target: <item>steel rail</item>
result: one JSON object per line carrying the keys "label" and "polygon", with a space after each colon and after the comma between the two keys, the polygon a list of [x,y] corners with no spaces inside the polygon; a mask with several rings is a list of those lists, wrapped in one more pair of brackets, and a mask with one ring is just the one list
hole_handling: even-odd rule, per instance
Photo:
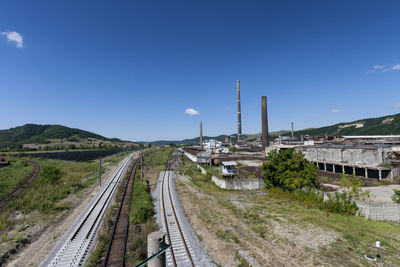
{"label": "steel rail", "polygon": [[101,219],[104,215],[116,191],[117,186],[120,182],[128,164],[128,162],[132,156],[130,156],[124,160],[112,178],[104,188],[85,215],[83,220],[80,221],[77,228],[65,241],[62,246],[51,260],[48,266],[78,266],[82,265],[89,249],[92,244],[96,232],[100,225]]}
{"label": "steel rail", "polygon": [[37,177],[40,171],[40,167],[37,162],[33,161],[31,161],[30,164],[32,164],[34,166],[34,170],[31,176],[30,176],[20,185],[11,191],[7,193],[8,194],[1,199],[0,200],[0,208],[4,207],[6,205],[16,196],[33,182]]}
{"label": "steel rail", "polygon": [[171,246],[170,249],[174,265],[174,266],[178,266],[177,265],[174,252],[173,249],[170,235],[167,218],[166,210],[165,206],[164,189],[164,179],[168,169],[168,162],[167,162],[163,176],[161,184],[161,191],[162,197],[161,195],[163,211],[164,218],[164,222],[166,230],[167,236]]}
{"label": "steel rail", "polygon": [[173,257],[174,266],[177,266],[176,260],[174,255],[172,243],[169,232],[169,227],[167,222],[167,218],[165,208],[165,203],[164,192],[163,188],[164,184],[165,173],[167,173],[168,193],[172,211],[173,211],[174,216],[177,227],[178,230],[183,244],[190,261],[192,267],[195,267],[194,262],[185,239],[183,235],[183,230],[182,232],[181,226],[178,219],[172,198],[170,186],[170,177],[169,172],[173,164],[173,162],[172,161],[169,165],[167,164],[166,170],[164,173],[162,181],[162,189],[161,187],[162,192],[163,208],[164,220],[166,228],[169,241],[171,244],[171,253]]}
{"label": "steel rail", "polygon": [[126,194],[128,190],[129,185],[131,182],[129,201],[129,205],[127,205],[128,211],[126,220],[127,224],[124,230],[123,228],[124,233],[124,237],[123,246],[124,244],[123,255],[121,259],[122,263],[122,266],[125,266],[125,257],[129,231],[129,213],[131,206],[132,194],[136,173],[139,161],[139,159],[135,160],[131,169],[130,174],[124,186],[124,190],[121,202],[118,211],[116,220],[114,224],[113,230],[106,254],[104,262],[104,266],[110,266],[116,262],[113,262],[109,264],[109,260],[114,243],[115,239],[115,235],[120,225],[121,211],[124,207]]}

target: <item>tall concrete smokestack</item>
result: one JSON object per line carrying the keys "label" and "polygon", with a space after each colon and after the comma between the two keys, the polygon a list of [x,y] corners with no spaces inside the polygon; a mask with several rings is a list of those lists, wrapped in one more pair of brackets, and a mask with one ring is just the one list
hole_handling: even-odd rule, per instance
{"label": "tall concrete smokestack", "polygon": [[267,100],[266,96],[262,96],[261,99],[261,103],[262,121],[262,150],[266,150],[264,149],[269,146],[269,141],[268,124],[267,105]]}
{"label": "tall concrete smokestack", "polygon": [[242,131],[241,122],[241,113],[240,96],[240,82],[241,81],[237,80],[237,106],[238,124],[238,131],[237,136],[238,142],[242,141],[241,140]]}
{"label": "tall concrete smokestack", "polygon": [[200,144],[200,148],[202,151],[203,147],[203,138],[202,125],[202,121],[200,121],[200,142],[199,140]]}
{"label": "tall concrete smokestack", "polygon": [[294,125],[292,121],[291,123],[291,131],[292,141],[294,138]]}

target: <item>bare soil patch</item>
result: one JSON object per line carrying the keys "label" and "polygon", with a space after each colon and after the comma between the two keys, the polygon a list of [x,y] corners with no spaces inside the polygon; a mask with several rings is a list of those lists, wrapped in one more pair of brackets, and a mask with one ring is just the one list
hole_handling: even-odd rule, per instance
{"label": "bare soil patch", "polygon": [[331,266],[331,263],[319,259],[318,250],[329,245],[340,236],[335,232],[306,224],[299,226],[280,218],[276,218],[270,214],[267,208],[262,212],[256,213],[251,209],[259,204],[250,202],[252,196],[265,194],[264,192],[234,191],[221,191],[221,196],[208,194],[203,191],[192,182],[190,177],[183,175],[178,175],[176,185],[181,203],[192,226],[215,262],[224,266],[236,266],[242,264],[249,264],[253,266],[309,266],[320,265]]}

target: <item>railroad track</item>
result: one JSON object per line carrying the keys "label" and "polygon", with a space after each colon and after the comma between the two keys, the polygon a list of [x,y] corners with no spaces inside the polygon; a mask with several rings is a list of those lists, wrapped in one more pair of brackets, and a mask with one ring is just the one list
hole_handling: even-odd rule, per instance
{"label": "railroad track", "polygon": [[121,182],[125,173],[132,155],[123,160],[117,170],[102,190],[90,204],[79,218],[76,224],[69,231],[63,239],[61,244],[57,244],[56,248],[61,247],[57,250],[50,253],[44,262],[42,262],[41,266],[80,266],[84,264],[90,250],[103,217],[107,209],[113,198],[119,183]]}
{"label": "railroad track", "polygon": [[34,167],[34,171],[32,175],[28,178],[20,185],[10,192],[0,200],[0,210],[1,212],[1,208],[8,204],[8,203],[22,191],[30,185],[37,177],[40,171],[40,167],[37,162],[31,160],[30,165],[31,163]]}
{"label": "railroad track", "polygon": [[127,180],[125,184],[122,198],[113,230],[111,238],[109,243],[104,262],[104,266],[125,266],[125,257],[128,238],[129,228],[129,224],[132,195],[134,183],[136,175],[136,171],[138,166],[139,160],[137,159],[134,163],[130,172],[129,178]]}
{"label": "railroad track", "polygon": [[167,253],[167,266],[190,266],[194,267],[194,261],[192,256],[191,247],[185,234],[181,227],[180,221],[175,209],[175,205],[171,193],[170,182],[171,184],[172,179],[170,179],[171,173],[171,169],[174,163],[171,161],[166,164],[166,169],[163,174],[162,178],[161,193],[161,200],[163,212],[164,228],[167,235],[167,242],[172,246]]}

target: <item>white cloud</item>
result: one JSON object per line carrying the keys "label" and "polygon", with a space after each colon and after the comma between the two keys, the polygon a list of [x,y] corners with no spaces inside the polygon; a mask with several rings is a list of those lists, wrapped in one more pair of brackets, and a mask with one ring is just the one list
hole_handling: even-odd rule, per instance
{"label": "white cloud", "polygon": [[376,65],[372,67],[373,68],[369,70],[365,73],[367,74],[371,74],[377,72],[387,72],[391,71],[400,70],[400,64],[395,64],[393,65]]}
{"label": "white cloud", "polygon": [[341,111],[338,109],[332,109],[331,112],[336,113]]}
{"label": "white cloud", "polygon": [[192,108],[189,108],[185,110],[185,114],[192,115],[199,115],[199,112],[196,110]]}
{"label": "white cloud", "polygon": [[395,104],[394,107],[396,108],[400,108],[400,104]]}
{"label": "white cloud", "polygon": [[400,70],[400,64],[395,64],[397,65],[392,66],[392,70]]}
{"label": "white cloud", "polygon": [[16,43],[16,47],[21,48],[23,47],[23,38],[21,34],[15,31],[11,32],[7,31],[9,32],[0,32],[0,34],[5,36],[6,37],[8,41],[14,42]]}

